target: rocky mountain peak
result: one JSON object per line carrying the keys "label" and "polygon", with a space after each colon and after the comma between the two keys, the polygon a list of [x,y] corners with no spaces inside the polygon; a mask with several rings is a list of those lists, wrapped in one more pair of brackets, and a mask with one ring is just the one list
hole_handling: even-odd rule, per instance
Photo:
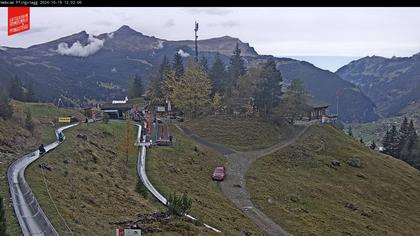
{"label": "rocky mountain peak", "polygon": [[143,35],[143,34],[133,29],[127,25],[125,25],[121,26],[117,31],[113,32],[118,35],[128,36],[133,35]]}

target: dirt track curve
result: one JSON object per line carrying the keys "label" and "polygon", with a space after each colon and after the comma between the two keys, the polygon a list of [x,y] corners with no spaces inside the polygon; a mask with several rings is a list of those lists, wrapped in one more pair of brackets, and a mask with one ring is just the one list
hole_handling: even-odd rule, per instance
{"label": "dirt track curve", "polygon": [[188,136],[197,142],[210,148],[224,155],[228,162],[226,167],[227,175],[224,181],[221,182],[221,188],[225,195],[268,235],[292,235],[280,226],[271,220],[271,218],[266,215],[254,206],[249,193],[246,188],[246,181],[245,176],[247,171],[253,162],[259,158],[273,153],[293,143],[307,130],[308,126],[306,126],[300,131],[293,135],[288,139],[268,148],[253,151],[241,152],[229,149],[219,144],[211,143],[195,134],[189,129],[176,125],[176,127]]}

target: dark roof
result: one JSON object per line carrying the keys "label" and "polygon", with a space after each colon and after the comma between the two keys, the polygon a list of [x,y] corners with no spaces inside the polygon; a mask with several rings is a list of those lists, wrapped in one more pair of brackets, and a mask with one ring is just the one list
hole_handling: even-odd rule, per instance
{"label": "dark roof", "polygon": [[119,95],[115,96],[114,95],[113,100],[125,100],[126,96],[117,96]]}
{"label": "dark roof", "polygon": [[307,96],[305,98],[305,103],[309,106],[313,108],[326,108],[330,106],[331,105],[323,101],[317,99],[313,97]]}
{"label": "dark roof", "polygon": [[132,105],[130,104],[120,104],[104,103],[106,104],[102,104],[101,108],[102,110],[117,109],[128,110],[132,108]]}

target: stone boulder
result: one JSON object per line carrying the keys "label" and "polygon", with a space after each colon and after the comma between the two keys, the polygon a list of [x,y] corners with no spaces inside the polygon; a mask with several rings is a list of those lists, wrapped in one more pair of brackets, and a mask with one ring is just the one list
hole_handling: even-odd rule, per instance
{"label": "stone boulder", "polygon": [[340,161],[336,160],[332,160],[331,163],[332,166],[340,166],[341,165]]}
{"label": "stone boulder", "polygon": [[88,139],[87,135],[83,134],[77,134],[77,138],[84,139],[82,140],[87,140]]}
{"label": "stone boulder", "polygon": [[356,168],[362,168],[362,163],[360,159],[356,158],[351,158],[353,159],[348,160],[348,165],[349,165]]}
{"label": "stone boulder", "polygon": [[347,208],[354,211],[358,209],[358,208],[355,204],[351,203],[346,203],[345,206]]}

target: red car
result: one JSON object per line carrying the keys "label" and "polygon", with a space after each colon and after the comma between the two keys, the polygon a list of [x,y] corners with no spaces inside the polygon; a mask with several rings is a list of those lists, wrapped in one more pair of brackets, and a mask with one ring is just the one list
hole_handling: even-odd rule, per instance
{"label": "red car", "polygon": [[223,181],[225,176],[225,167],[222,165],[220,165],[216,167],[212,175],[212,179],[218,181]]}

